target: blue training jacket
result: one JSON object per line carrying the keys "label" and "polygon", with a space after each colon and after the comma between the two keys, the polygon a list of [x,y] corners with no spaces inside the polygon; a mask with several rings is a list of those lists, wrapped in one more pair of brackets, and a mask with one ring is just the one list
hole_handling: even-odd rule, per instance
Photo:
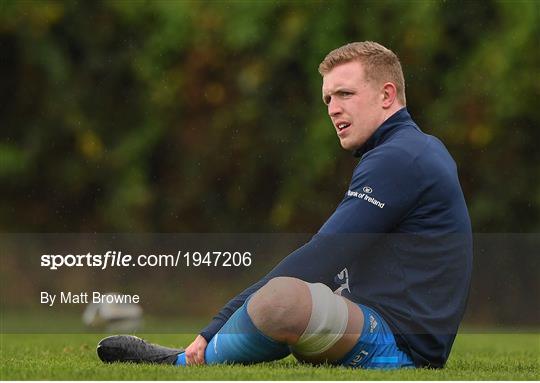
{"label": "blue training jacket", "polygon": [[201,333],[208,342],[243,302],[273,277],[292,276],[311,283],[320,282],[335,290],[342,281],[336,275],[348,275],[347,285],[341,294],[353,301],[374,308],[388,323],[399,347],[410,354],[416,366],[443,367],[447,359],[465,309],[472,270],[472,237],[470,219],[458,178],[456,164],[444,146],[437,138],[423,133],[411,118],[406,108],[402,108],[382,124],[364,146],[355,153],[362,158],[354,171],[350,185],[344,198],[335,211],[311,240],[285,258],[265,277],[228,302]]}

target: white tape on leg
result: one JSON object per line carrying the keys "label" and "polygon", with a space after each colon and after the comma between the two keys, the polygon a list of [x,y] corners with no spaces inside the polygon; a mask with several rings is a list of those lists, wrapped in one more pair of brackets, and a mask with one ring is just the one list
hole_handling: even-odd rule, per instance
{"label": "white tape on leg", "polygon": [[335,344],[344,335],[348,321],[348,308],[344,298],[333,293],[330,288],[323,284],[319,283],[313,284],[307,283],[311,293],[312,303],[312,310],[310,319],[307,328],[301,336],[299,340],[291,349],[296,353],[302,355],[310,356],[319,354],[327,350]]}

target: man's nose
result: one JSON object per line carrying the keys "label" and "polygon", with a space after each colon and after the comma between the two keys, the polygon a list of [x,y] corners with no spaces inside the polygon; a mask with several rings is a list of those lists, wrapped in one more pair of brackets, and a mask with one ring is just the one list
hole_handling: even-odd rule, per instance
{"label": "man's nose", "polygon": [[336,101],[331,99],[328,105],[328,113],[331,117],[339,115],[342,111],[341,105]]}

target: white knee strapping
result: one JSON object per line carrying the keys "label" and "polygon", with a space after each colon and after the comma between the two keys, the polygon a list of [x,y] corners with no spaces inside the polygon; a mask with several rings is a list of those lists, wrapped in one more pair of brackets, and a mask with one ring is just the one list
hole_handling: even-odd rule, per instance
{"label": "white knee strapping", "polygon": [[297,342],[292,348],[295,353],[302,355],[317,355],[327,350],[335,344],[343,335],[346,329],[348,321],[348,308],[344,298],[333,293],[330,288],[323,284],[319,283],[313,284],[307,283],[311,293],[312,303],[312,310],[310,319],[306,329]]}

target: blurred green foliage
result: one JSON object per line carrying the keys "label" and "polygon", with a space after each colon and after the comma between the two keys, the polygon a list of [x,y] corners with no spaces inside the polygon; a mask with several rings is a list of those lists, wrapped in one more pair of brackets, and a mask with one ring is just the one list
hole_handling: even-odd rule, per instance
{"label": "blurred green foliage", "polygon": [[442,139],[457,161],[475,231],[540,231],[540,119],[537,107],[540,94],[540,3],[536,1],[204,1],[4,1],[0,3],[1,86],[0,103],[0,177],[1,187],[0,224],[1,231],[38,232],[191,231],[216,232],[315,231],[341,200],[356,161],[340,148],[320,98],[321,79],[317,72],[318,63],[332,49],[351,41],[375,40],[394,50],[401,58],[406,77],[408,108],[423,130]]}

